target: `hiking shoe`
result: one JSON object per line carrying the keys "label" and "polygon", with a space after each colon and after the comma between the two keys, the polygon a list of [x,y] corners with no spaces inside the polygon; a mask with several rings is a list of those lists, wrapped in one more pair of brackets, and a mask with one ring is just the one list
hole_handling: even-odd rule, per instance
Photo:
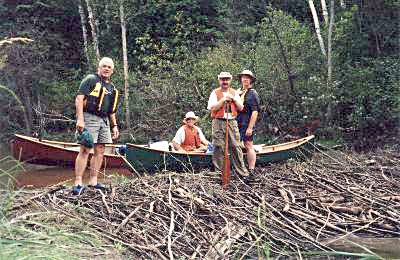
{"label": "hiking shoe", "polygon": [[104,191],[108,190],[107,189],[105,185],[98,183],[95,185],[88,185],[88,187]]}
{"label": "hiking shoe", "polygon": [[76,185],[78,186],[73,186],[72,191],[74,195],[80,195],[85,189],[85,187],[81,185]]}

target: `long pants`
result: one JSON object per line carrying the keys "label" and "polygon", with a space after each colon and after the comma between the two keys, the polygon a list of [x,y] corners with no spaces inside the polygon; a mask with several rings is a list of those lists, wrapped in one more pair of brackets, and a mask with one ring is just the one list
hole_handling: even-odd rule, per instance
{"label": "long pants", "polygon": [[[229,123],[228,134],[229,150],[233,164],[235,172],[242,176],[248,176],[249,174],[245,166],[243,158],[243,154],[242,149],[240,145],[240,136],[238,126],[236,120],[228,120]],[[212,124],[212,139],[214,150],[212,159],[214,166],[217,170],[222,170],[224,163],[225,144],[226,132],[226,119],[213,119]]]}

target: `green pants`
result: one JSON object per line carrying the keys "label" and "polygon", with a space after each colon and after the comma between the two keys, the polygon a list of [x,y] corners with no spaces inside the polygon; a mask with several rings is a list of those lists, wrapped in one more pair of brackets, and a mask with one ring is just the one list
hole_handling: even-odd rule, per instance
{"label": "green pants", "polygon": [[[228,134],[229,149],[231,160],[233,163],[234,169],[236,173],[242,176],[248,176],[249,174],[245,166],[243,158],[243,153],[240,144],[240,136],[238,126],[236,120],[228,120],[229,123]],[[223,170],[224,161],[226,124],[226,120],[213,119],[212,124],[212,140],[214,148],[213,156],[212,160],[216,170]]]}

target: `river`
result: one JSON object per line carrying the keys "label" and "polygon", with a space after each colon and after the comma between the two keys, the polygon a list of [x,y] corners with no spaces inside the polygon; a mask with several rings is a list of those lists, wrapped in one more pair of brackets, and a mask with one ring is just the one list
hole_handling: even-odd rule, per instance
{"label": "river", "polygon": [[[73,184],[74,176],[73,168],[69,168],[44,166],[21,163],[12,158],[8,145],[2,144],[0,148],[0,189],[7,188],[12,182],[15,189],[28,188],[37,188],[46,187],[59,184],[71,185]],[[104,183],[109,183],[111,180],[111,176],[118,175],[122,175],[129,176],[130,174],[127,169],[103,169],[99,174],[99,182]],[[85,171],[83,183],[87,183],[89,175],[89,170]]]}

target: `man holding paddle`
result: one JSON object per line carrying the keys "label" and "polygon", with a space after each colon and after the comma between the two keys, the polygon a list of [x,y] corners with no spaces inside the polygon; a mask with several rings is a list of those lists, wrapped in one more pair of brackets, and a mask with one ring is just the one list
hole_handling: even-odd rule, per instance
{"label": "man holding paddle", "polygon": [[228,72],[222,72],[218,75],[219,87],[213,90],[209,98],[208,104],[208,108],[211,112],[212,122],[212,141],[214,146],[213,163],[217,170],[222,170],[222,182],[223,186],[228,185],[230,178],[230,163],[228,151],[230,151],[232,158],[234,168],[236,173],[247,183],[249,182],[250,178],[249,174],[245,166],[243,158],[243,153],[240,144],[240,138],[238,126],[236,119],[237,113],[243,109],[243,104],[238,93],[230,86],[232,75]]}

